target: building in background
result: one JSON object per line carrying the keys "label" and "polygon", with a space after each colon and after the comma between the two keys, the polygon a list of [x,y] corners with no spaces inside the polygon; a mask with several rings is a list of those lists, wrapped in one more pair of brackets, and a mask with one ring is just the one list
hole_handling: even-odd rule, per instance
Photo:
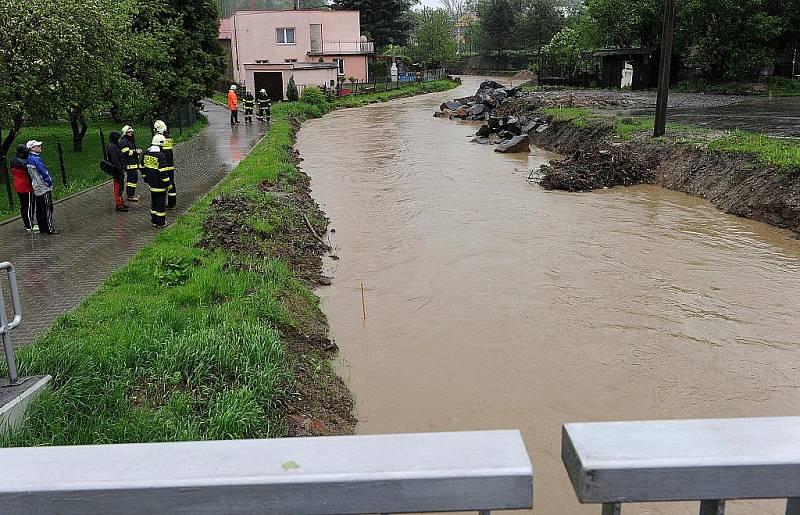
{"label": "building in background", "polygon": [[338,80],[353,77],[361,81],[368,81],[368,59],[375,54],[374,43],[361,36],[359,15],[356,11],[304,10],[263,11],[240,11],[221,21],[219,34],[220,42],[230,52],[229,78],[253,91],[266,89],[272,99],[284,99],[289,78],[293,76],[300,92],[306,85],[327,86],[335,85]]}

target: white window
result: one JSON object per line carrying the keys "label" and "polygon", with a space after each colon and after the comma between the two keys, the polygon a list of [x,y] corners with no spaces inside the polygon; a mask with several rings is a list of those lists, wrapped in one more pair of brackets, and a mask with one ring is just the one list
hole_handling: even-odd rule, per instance
{"label": "white window", "polygon": [[277,44],[295,44],[295,28],[277,28]]}
{"label": "white window", "polygon": [[341,75],[345,75],[344,60],[345,59],[333,59],[333,60],[338,66],[338,74]]}

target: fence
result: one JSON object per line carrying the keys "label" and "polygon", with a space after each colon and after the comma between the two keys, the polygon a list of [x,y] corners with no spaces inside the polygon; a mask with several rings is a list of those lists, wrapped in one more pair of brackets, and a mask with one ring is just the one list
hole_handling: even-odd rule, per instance
{"label": "fence", "polygon": [[398,80],[394,81],[388,78],[365,81],[356,80],[339,82],[335,88],[322,88],[327,93],[339,97],[343,96],[388,91],[400,88],[411,82],[428,82],[443,79],[447,77],[447,71],[443,68],[413,72],[406,72],[398,75]]}
{"label": "fence", "polygon": [[278,513],[311,514],[342,514],[477,511],[487,515],[490,510],[531,509],[533,502],[533,470],[519,431],[482,431],[476,432],[356,436],[254,440],[0,449],[0,462],[9,472],[0,486],[0,512],[20,514],[47,513],[73,514],[92,513],[136,514],[144,513],[249,514]]}
{"label": "fence", "polygon": [[562,459],[580,502],[603,504],[602,515],[620,515],[622,503],[676,501],[700,501],[700,515],[724,515],[726,499],[787,499],[786,515],[800,515],[800,417],[770,418],[653,421],[649,422],[614,422],[567,424],[563,428]]}
{"label": "fence", "polygon": [[[83,151],[75,151],[69,146],[72,141],[71,130],[68,126],[58,127],[49,127],[37,133],[30,129],[24,129],[27,133],[44,143],[42,157],[54,179],[55,196],[59,197],[66,193],[80,190],[105,181],[109,177],[99,169],[99,161],[105,158],[105,154],[108,134],[113,130],[120,131],[121,125],[107,117],[97,120],[98,127],[85,134]],[[139,122],[139,125],[149,124],[150,130],[142,132],[143,127],[139,128],[140,134],[138,143],[142,147],[150,146],[148,134],[152,135],[154,119],[161,119],[165,121],[172,132],[172,136],[180,139],[184,130],[195,125],[199,119],[196,107],[189,103],[180,108],[148,121]],[[5,196],[0,195],[0,211],[13,211],[16,204],[12,178],[8,160],[0,160],[0,179],[4,184]],[[10,151],[11,157],[21,139],[13,144]]]}

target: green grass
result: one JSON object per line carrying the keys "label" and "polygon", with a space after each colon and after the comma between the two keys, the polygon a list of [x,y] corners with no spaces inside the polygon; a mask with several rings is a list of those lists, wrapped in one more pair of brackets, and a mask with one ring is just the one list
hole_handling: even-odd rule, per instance
{"label": "green grass", "polygon": [[[109,120],[90,121],[89,129],[84,140],[84,150],[76,153],[72,147],[72,133],[68,123],[38,127],[24,127],[16,139],[9,152],[8,161],[12,159],[18,145],[32,139],[38,139],[44,143],[42,157],[52,175],[54,183],[53,196],[57,200],[92,187],[109,180],[109,176],[100,170],[98,164],[102,158],[103,150],[100,140],[99,132],[102,128],[107,144],[110,131],[120,131],[121,125]],[[12,187],[14,199],[14,210],[10,209],[4,184],[0,186],[0,221],[19,215],[18,201]],[[193,127],[185,129],[179,134],[176,129],[173,135],[176,142],[185,141],[201,131],[207,124],[207,120],[202,115]],[[63,184],[57,152],[57,140],[61,140],[67,181],[67,187]],[[139,138],[145,137],[149,142],[150,133],[148,121],[133,126],[140,132]]]}
{"label": "green grass", "polygon": [[741,131],[735,131],[720,138],[714,139],[708,143],[708,148],[718,151],[749,154],[755,156],[758,161],[764,164],[776,166],[782,169],[800,169],[800,140],[788,138],[776,138],[757,133]]}
{"label": "green grass", "polygon": [[[263,181],[292,185],[299,176],[292,157],[293,130],[289,120],[319,116],[332,106],[315,106],[298,102],[276,104],[269,133],[230,175],[132,259],[77,308],[59,318],[43,336],[17,354],[21,375],[52,374],[51,387],[30,407],[23,429],[0,440],[2,446],[60,445],[276,437],[287,434],[286,409],[294,395],[292,370],[286,344],[281,338],[282,330],[302,330],[303,319],[319,308],[319,300],[282,260],[238,255],[222,250],[209,251],[197,246],[204,233],[204,223],[212,213],[211,199],[226,195],[270,204],[271,196],[255,187]],[[253,218],[250,222],[255,230],[268,232],[281,224],[283,217],[279,205],[265,218]],[[313,356],[303,356],[318,371],[333,372]]]}
{"label": "green grass", "polygon": [[561,122],[570,121],[575,127],[584,128],[589,126],[591,122],[599,118],[598,116],[593,113],[588,109],[582,108],[547,108],[539,110],[542,114],[550,118],[554,122]]}

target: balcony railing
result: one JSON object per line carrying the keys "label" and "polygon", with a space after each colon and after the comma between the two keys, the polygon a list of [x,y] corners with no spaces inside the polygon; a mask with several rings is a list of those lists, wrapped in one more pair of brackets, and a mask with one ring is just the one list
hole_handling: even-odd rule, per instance
{"label": "balcony railing", "polygon": [[339,55],[368,54],[375,53],[375,46],[373,41],[326,41],[318,42],[312,42],[310,55]]}
{"label": "balcony railing", "polygon": [[737,499],[787,499],[786,515],[800,515],[800,417],[586,423],[565,424],[562,436],[562,458],[580,503],[602,503],[602,515],[620,515],[623,503],[677,501],[700,501],[700,515],[724,515],[726,501]]}
{"label": "balcony railing", "polygon": [[198,442],[0,449],[0,461],[7,472],[0,483],[0,513],[28,514],[41,513],[78,514],[93,513],[138,514],[146,513],[241,514],[285,513],[300,514],[340,514],[479,511],[532,508],[532,467],[519,431],[484,431],[474,432]]}

